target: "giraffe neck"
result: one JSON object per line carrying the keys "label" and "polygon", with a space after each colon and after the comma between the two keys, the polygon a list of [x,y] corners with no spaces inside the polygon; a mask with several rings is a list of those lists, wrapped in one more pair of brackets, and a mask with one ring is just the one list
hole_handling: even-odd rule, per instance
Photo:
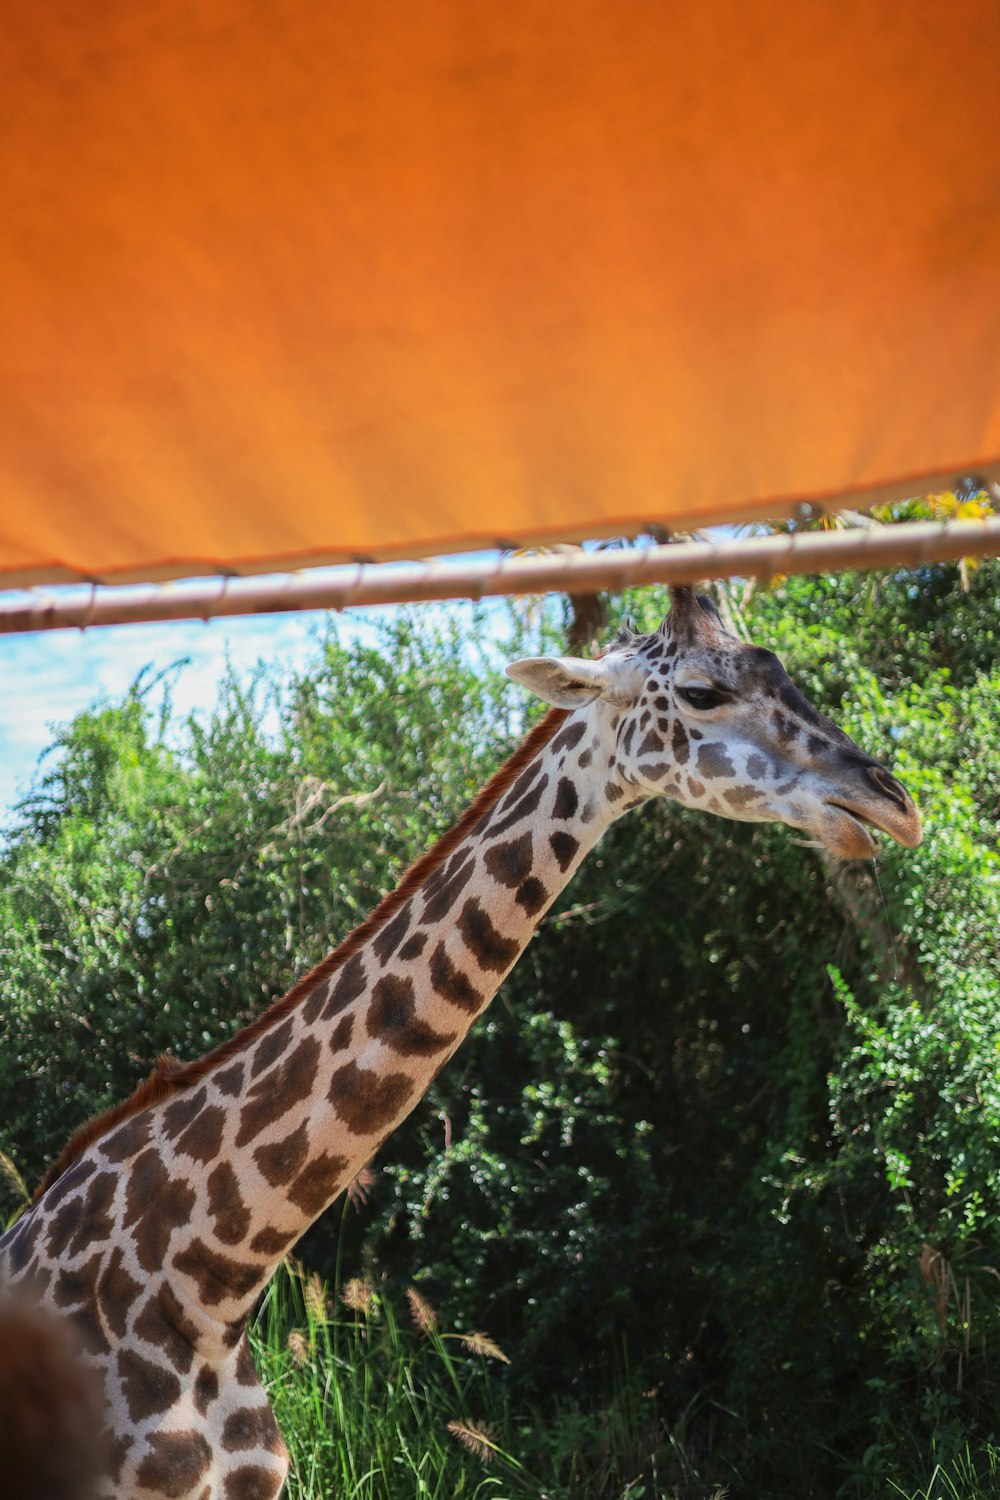
{"label": "giraffe neck", "polygon": [[[193,1317],[239,1326],[280,1259],[418,1102],[526,947],[543,916],[590,848],[636,795],[613,771],[616,716],[598,705],[574,713],[441,864],[337,971],[308,987],[285,1017],[185,1091],[128,1122],[94,1149],[115,1152],[118,1135],[138,1133],[158,1148],[158,1169],[170,1183],[178,1222],[161,1263],[174,1291]],[[164,1236],[162,1192],[148,1196],[151,1233]]]}

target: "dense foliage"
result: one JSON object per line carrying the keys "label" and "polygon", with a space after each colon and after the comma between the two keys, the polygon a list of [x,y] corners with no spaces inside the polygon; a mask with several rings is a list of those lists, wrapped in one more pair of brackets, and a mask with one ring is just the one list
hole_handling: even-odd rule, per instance
{"label": "dense foliage", "polygon": [[[949,568],[875,578],[791,580],[740,605],[735,590],[723,601],[759,642],[776,648],[805,692],[910,785],[926,818],[919,851],[886,850],[873,871],[837,868],[784,829],[738,825],[657,805],[621,821],[591,857],[469,1041],[379,1159],[368,1204],[320,1222],[300,1248],[308,1264],[421,1288],[454,1328],[487,1328],[513,1356],[505,1387],[511,1408],[548,1412],[554,1425],[629,1394],[667,1419],[673,1444],[682,1413],[689,1470],[742,1496],[880,1496],[925,1482],[936,1461],[992,1462],[1000,1333],[1000,666],[1000,566],[975,571],[965,593]],[[142,680],[122,703],[99,705],[61,730],[0,856],[2,1015],[0,1147],[28,1181],[38,1176],[73,1125],[126,1092],[164,1050],[193,1057],[283,990],[355,922],[467,800],[524,728],[524,704],[497,672],[492,619],[470,625],[464,611],[445,626],[403,614],[375,647],[342,645],[332,630],[310,671],[292,682],[270,667],[250,686],[230,681],[210,719],[177,724]],[[558,634],[555,619],[511,617],[515,654]],[[666,603],[651,589],[611,606],[652,627]]]}

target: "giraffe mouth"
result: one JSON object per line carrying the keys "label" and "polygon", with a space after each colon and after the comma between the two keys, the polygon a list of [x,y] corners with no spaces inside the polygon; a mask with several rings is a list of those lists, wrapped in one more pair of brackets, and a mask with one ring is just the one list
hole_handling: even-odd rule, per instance
{"label": "giraffe mouth", "polygon": [[867,771],[867,782],[859,796],[851,792],[850,801],[832,798],[827,801],[829,831],[833,836],[827,846],[847,858],[870,858],[879,851],[879,844],[871,835],[872,828],[905,848],[914,848],[920,844],[922,837],[921,819],[913,800],[905,788],[882,767],[874,763]]}
{"label": "giraffe mouth", "polygon": [[832,800],[825,805],[837,814],[834,841],[825,840],[832,851],[845,858],[871,858],[880,852],[880,844],[871,829],[884,833],[888,831],[867,814],[862,814],[840,802]]}

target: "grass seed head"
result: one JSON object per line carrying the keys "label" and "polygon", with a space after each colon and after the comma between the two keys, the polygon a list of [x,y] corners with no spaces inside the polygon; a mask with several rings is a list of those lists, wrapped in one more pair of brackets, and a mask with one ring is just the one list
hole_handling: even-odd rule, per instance
{"label": "grass seed head", "polygon": [[375,1182],[375,1173],[370,1167],[364,1166],[347,1185],[346,1192],[348,1199],[356,1211],[360,1212],[361,1208],[366,1204],[371,1190]]}
{"label": "grass seed head", "polygon": [[412,1285],[406,1293],[412,1316],[419,1329],[427,1336],[437,1330],[438,1322],[437,1315],[432,1307]]}
{"label": "grass seed head", "polygon": [[307,1312],[311,1322],[317,1323],[325,1321],[327,1312],[327,1301],[324,1288],[318,1274],[312,1273],[305,1282],[303,1290]]}
{"label": "grass seed head", "polygon": [[364,1278],[356,1277],[348,1281],[341,1291],[340,1295],[342,1303],[352,1311],[358,1312],[367,1317],[371,1310],[373,1298],[373,1290],[369,1281]]}
{"label": "grass seed head", "polygon": [[492,1431],[483,1424],[453,1420],[447,1424],[448,1431],[465,1447],[484,1463],[490,1463],[498,1450]]}
{"label": "grass seed head", "polygon": [[461,1342],[466,1349],[475,1354],[496,1359],[506,1364],[510,1364],[510,1360],[498,1345],[489,1335],[479,1331],[472,1331],[462,1336]]}

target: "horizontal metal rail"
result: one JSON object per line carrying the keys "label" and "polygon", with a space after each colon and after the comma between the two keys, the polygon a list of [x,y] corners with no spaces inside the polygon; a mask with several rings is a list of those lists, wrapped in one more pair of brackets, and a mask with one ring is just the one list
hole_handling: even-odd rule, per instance
{"label": "horizontal metal rail", "polygon": [[555,552],[472,561],[363,564],[270,577],[234,578],[139,586],[93,586],[54,596],[33,590],[30,600],[0,601],[0,634],[186,619],[203,619],[309,610],[336,610],[421,602],[557,592],[586,593],[654,583],[690,583],[732,576],[768,580],[777,575],[892,568],[1000,554],[1000,517],[974,521],[908,523],[613,550]]}

